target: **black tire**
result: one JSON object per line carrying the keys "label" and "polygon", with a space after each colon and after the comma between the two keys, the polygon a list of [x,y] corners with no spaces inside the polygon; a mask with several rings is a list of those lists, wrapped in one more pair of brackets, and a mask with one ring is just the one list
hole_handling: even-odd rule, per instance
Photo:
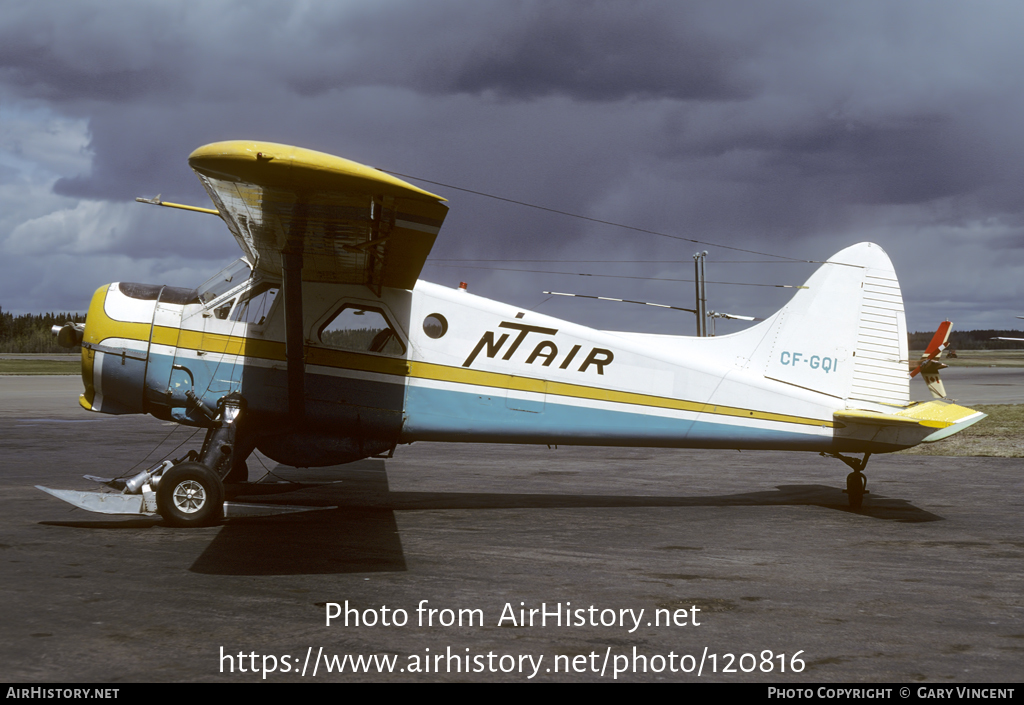
{"label": "black tire", "polygon": [[206,526],[216,523],[223,517],[224,488],[219,478],[204,465],[194,462],[184,462],[165,472],[161,478],[157,490],[157,505],[159,513],[164,520],[173,526],[184,527]]}
{"label": "black tire", "polygon": [[847,477],[847,492],[850,507],[854,510],[860,510],[863,502],[863,497],[866,492],[866,478],[861,472],[852,472]]}
{"label": "black tire", "polygon": [[849,495],[849,505],[851,509],[855,510],[859,510],[862,508],[863,498],[863,493],[854,493]]}

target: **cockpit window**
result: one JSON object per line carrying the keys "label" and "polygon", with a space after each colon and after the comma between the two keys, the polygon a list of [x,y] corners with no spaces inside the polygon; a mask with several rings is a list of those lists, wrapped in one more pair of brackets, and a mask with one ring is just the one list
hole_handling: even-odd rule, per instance
{"label": "cockpit window", "polygon": [[200,286],[197,291],[200,301],[205,304],[215,299],[234,288],[249,278],[252,271],[251,266],[243,259],[238,259],[227,266]]}
{"label": "cockpit window", "polygon": [[354,305],[346,305],[321,329],[320,340],[329,347],[350,351],[380,353],[388,355],[403,355],[406,347],[381,311]]}
{"label": "cockpit window", "polygon": [[231,320],[256,325],[262,325],[265,321],[279,290],[278,285],[270,283],[258,284],[247,294],[247,298],[236,305],[230,316]]}

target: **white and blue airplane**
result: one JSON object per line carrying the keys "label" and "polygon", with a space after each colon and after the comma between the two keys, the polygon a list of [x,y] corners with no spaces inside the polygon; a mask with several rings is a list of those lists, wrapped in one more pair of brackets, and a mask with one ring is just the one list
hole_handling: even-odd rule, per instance
{"label": "white and blue airplane", "polygon": [[213,524],[224,516],[224,484],[247,479],[246,458],[255,450],[291,466],[330,466],[393,451],[399,445],[425,441],[811,451],[841,459],[852,468],[847,485],[851,506],[861,506],[867,457],[945,438],[982,419],[985,414],[942,400],[910,402],[907,334],[901,289],[888,255],[874,243],[848,246],[823,264],[782,310],[750,329],[718,337],[691,337],[597,330],[418,279],[447,211],[444,199],[380,171],[323,153],[272,143],[232,141],[201,146],[188,159],[216,207],[199,210],[220,215],[243,255],[197,289],[118,282],[95,291],[84,326],[67,325],[57,333],[61,341],[82,346],[83,408],[106,414],[145,414],[208,430],[201,452],[177,461],[165,461],[102,493],[46,490],[87,510],[159,515],[170,524],[182,526]]}
{"label": "white and blue airplane", "polygon": [[[997,337],[993,340],[1000,340],[1018,342],[1024,342],[1024,338]],[[1024,316],[1017,316],[1018,319],[1024,319]]]}

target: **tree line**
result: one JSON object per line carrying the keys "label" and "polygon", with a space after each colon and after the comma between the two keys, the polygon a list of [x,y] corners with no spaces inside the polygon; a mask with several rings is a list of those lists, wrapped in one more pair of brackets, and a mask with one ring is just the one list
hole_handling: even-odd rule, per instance
{"label": "tree line", "polygon": [[[992,329],[960,331],[954,329],[950,335],[948,348],[952,350],[1007,350],[1024,348],[1023,342],[993,340],[997,337],[1011,337],[1024,338],[1024,333],[1018,330],[996,330]],[[914,332],[909,335],[909,349],[914,350],[925,350],[935,332]]]}
{"label": "tree line", "polygon": [[71,350],[59,346],[50,328],[55,325],[62,326],[69,321],[77,323],[85,322],[85,315],[77,313],[57,312],[38,314],[24,314],[16,316],[0,308],[0,353],[76,353],[78,348]]}

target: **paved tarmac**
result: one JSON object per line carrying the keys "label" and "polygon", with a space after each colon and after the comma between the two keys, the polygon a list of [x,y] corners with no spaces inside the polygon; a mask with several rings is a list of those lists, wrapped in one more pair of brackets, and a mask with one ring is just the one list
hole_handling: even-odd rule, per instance
{"label": "paved tarmac", "polygon": [[[1013,404],[1024,403],[1024,368],[955,367],[942,370],[941,375],[947,394],[962,405],[991,404]],[[924,384],[915,379],[911,381],[912,399],[927,400],[931,398]]]}
{"label": "paved tarmac", "polygon": [[[147,417],[104,417],[77,408],[80,380],[60,377],[0,378],[0,552],[1,680],[9,682],[77,682],[260,681],[262,666],[278,665],[266,681],[611,681],[618,666],[618,680],[913,683],[1016,682],[1024,675],[1024,484],[1021,459],[874,456],[868,466],[870,496],[860,514],[846,509],[843,464],[811,454],[750,452],[420,444],[398,448],[394,458],[319,470],[280,468],[267,459],[249,461],[253,480],[268,467],[284,480],[333,481],[260,500],[336,509],[260,519],[231,520],[217,527],[178,531],[155,519],[106,517],[77,510],[34,489],[32,485],[91,490],[81,474],[119,475],[153,451],[160,458],[191,432]],[[1022,402],[1017,377],[974,369],[944,373],[948,389],[966,403]],[[325,658],[345,655],[395,658],[393,674],[328,672]],[[325,625],[327,604],[347,602],[377,625]],[[562,625],[519,625],[519,609],[542,609],[562,611]],[[435,610],[433,626],[419,626],[420,605]],[[439,625],[472,609],[473,625]],[[381,626],[385,606],[389,621],[408,616],[406,626]],[[498,623],[507,605],[517,620]],[[583,610],[566,626],[565,609]],[[680,622],[656,627],[654,615]]]}

